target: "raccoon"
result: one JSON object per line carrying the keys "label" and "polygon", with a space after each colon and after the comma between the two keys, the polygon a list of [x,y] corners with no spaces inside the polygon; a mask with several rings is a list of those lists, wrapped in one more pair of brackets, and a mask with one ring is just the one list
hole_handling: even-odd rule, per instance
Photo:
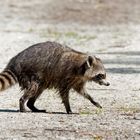
{"label": "raccoon", "polygon": [[78,93],[89,100],[91,103],[97,107],[102,108],[100,104],[94,101],[92,97],[86,92],[85,87],[85,83],[93,81],[101,85],[109,86],[109,84],[106,80],[106,74],[105,69],[101,60],[94,56],[89,55],[85,53],[79,52],[68,47],[55,42],[45,42],[33,45],[26,49],[21,52],[12,58],[4,70],[0,74],[0,92],[8,88],[17,83],[18,83],[21,88],[24,92],[23,96],[20,98],[19,103],[20,112],[25,112],[25,104],[27,101],[27,107],[33,112],[45,112],[45,110],[41,110],[37,109],[34,105],[36,100],[41,94],[45,89],[52,89],[52,88],[56,89],[60,96],[65,107],[67,114],[72,113],[69,101],[69,93],[70,89],[74,89]]}

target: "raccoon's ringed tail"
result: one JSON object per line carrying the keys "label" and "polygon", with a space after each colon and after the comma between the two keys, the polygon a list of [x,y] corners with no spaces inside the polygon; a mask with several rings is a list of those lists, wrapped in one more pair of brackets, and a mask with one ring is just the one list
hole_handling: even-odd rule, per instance
{"label": "raccoon's ringed tail", "polygon": [[0,91],[4,90],[10,87],[16,83],[17,81],[17,79],[13,72],[9,71],[11,70],[5,70],[7,71],[2,71],[4,72],[0,73]]}

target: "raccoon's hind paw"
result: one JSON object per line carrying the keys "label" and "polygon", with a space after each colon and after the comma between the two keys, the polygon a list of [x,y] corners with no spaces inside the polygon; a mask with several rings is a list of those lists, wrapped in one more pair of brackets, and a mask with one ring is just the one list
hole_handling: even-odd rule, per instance
{"label": "raccoon's hind paw", "polygon": [[20,109],[19,111],[18,109],[18,112],[25,113],[29,111],[25,110]]}
{"label": "raccoon's hind paw", "polygon": [[42,110],[36,109],[37,110],[32,110],[32,112],[41,113],[46,113],[46,110]]}

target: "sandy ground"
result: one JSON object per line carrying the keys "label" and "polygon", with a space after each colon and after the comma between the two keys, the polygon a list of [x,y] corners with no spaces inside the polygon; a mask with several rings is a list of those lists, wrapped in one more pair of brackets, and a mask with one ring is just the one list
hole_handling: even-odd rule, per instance
{"label": "sandy ground", "polygon": [[140,84],[140,46],[139,48],[140,40],[140,10],[139,12],[140,4],[139,0],[117,0],[117,4],[115,0],[70,0],[66,1],[62,0],[46,0],[42,1],[38,0],[6,0],[0,1],[1,10],[0,8],[0,70],[2,71],[11,57],[12,57],[22,50],[35,43],[50,40],[66,44],[79,51],[93,53],[102,59],[105,65],[107,72],[107,79],[111,84],[109,87],[99,86],[93,83],[87,83],[87,91],[103,106],[103,110],[98,110],[88,101],[71,90],[70,101],[74,114],[70,115],[65,114],[65,110],[60,100],[54,90],[45,91],[36,103],[36,107],[47,110],[47,113],[30,113],[32,112],[22,113],[18,113],[19,105],[19,99],[22,94],[17,85],[1,93],[0,98],[0,139],[15,139],[13,140],[25,139],[68,140],[107,140],[123,140],[127,139],[132,140],[140,140]]}

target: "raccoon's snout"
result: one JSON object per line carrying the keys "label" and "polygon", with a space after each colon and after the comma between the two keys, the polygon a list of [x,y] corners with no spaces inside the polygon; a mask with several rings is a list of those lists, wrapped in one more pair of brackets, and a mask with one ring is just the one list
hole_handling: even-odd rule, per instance
{"label": "raccoon's snout", "polygon": [[109,86],[110,84],[110,83],[104,80],[100,80],[99,83],[101,85]]}
{"label": "raccoon's snout", "polygon": [[101,85],[109,86],[111,84],[105,80],[106,76],[106,74],[99,74],[97,75],[93,78],[93,81]]}

